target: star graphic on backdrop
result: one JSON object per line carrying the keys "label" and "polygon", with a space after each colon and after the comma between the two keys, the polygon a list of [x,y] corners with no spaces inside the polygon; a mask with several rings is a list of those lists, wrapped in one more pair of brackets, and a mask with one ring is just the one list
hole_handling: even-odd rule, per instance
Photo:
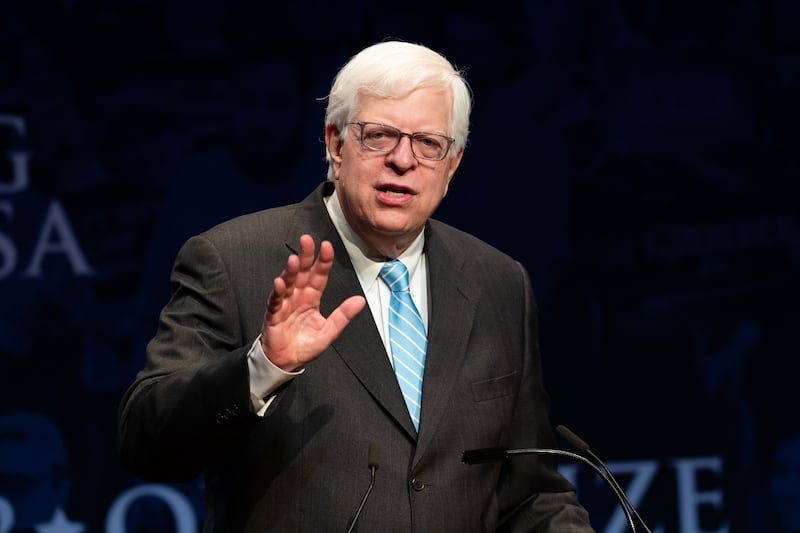
{"label": "star graphic on backdrop", "polygon": [[57,508],[50,522],[40,524],[35,527],[37,533],[83,533],[85,530],[85,526],[83,523],[75,522],[71,522],[61,508]]}

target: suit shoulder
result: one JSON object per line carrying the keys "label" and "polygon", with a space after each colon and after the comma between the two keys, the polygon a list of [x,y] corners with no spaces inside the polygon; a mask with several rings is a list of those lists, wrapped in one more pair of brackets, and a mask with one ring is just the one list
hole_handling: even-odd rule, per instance
{"label": "suit shoulder", "polygon": [[430,223],[431,231],[430,236],[436,240],[440,240],[442,244],[454,251],[460,251],[462,254],[486,261],[493,261],[501,263],[516,264],[519,262],[505,252],[472,234],[440,221],[431,218]]}
{"label": "suit shoulder", "polygon": [[291,204],[261,210],[240,215],[217,224],[200,233],[197,237],[206,239],[215,243],[227,243],[240,246],[256,238],[267,240],[274,238],[282,241],[286,235],[280,230],[285,230],[290,222],[296,209],[297,204]]}
{"label": "suit shoulder", "polygon": [[297,204],[289,204],[242,214],[219,223],[204,231],[202,234],[212,234],[234,230],[242,230],[267,225],[274,226],[290,219],[295,211]]}

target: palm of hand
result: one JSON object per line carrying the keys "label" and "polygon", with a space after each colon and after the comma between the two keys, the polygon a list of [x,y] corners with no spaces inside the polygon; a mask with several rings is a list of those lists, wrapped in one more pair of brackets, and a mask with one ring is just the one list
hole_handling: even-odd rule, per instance
{"label": "palm of hand", "polygon": [[333,247],[328,241],[321,242],[319,256],[314,260],[315,241],[308,235],[302,235],[300,243],[300,253],[288,257],[286,267],[279,277],[275,279],[273,289],[269,296],[262,329],[261,341],[264,352],[273,364],[287,371],[297,370],[320,355],[339,335],[366,303],[362,296],[352,296],[339,305],[326,319],[320,312],[320,303],[333,263]]}

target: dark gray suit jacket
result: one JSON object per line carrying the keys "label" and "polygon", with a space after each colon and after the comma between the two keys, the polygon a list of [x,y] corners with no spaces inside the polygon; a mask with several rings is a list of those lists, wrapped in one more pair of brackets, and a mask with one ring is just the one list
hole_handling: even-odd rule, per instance
{"label": "dark gray suit jacket", "polygon": [[267,294],[304,233],[333,242],[336,258],[320,308],[325,317],[346,297],[363,293],[348,255],[324,207],[323,198],[335,185],[326,181],[301,203],[238,217],[189,240],[179,252],[172,274],[172,297],[161,313],[158,332],[147,347],[147,364],[123,399],[120,412],[119,449],[121,460],[135,476],[154,481],[187,481],[204,474],[208,500],[204,532],[345,532],[369,483],[368,449],[377,445],[379,465],[373,490],[357,523],[361,532],[478,532],[498,530],[498,521],[509,514],[501,530],[570,533],[591,532],[585,511],[576,504],[573,487],[557,473],[555,462],[535,456],[518,456],[505,463],[466,465],[460,461],[463,450],[487,447],[551,447],[555,445],[547,413],[549,400],[542,383],[537,330],[537,310],[527,273],[519,263],[472,236],[432,219],[426,227],[426,250],[430,283],[429,338],[419,435],[414,430],[372,314],[362,310],[333,345],[295,379],[283,385],[262,419],[249,408],[247,351],[260,332]]}

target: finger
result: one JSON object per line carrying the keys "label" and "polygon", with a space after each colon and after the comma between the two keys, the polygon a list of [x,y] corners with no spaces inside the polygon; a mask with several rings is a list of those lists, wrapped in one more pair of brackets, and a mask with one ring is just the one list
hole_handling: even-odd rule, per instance
{"label": "finger", "polygon": [[332,244],[328,241],[321,241],[319,254],[313,268],[312,276],[309,282],[314,288],[323,292],[327,284],[329,274],[333,266],[334,253]]}
{"label": "finger", "polygon": [[331,342],[336,339],[357,314],[363,310],[366,305],[366,299],[362,296],[358,295],[349,297],[336,308],[329,316],[326,322],[326,326],[327,332],[330,337]]}
{"label": "finger", "polygon": [[300,262],[300,270],[301,272],[310,270],[314,262],[315,248],[315,243],[312,237],[307,234],[303,234],[300,239],[300,250],[299,254]]}
{"label": "finger", "polygon": [[280,275],[279,278],[283,280],[283,285],[281,293],[284,297],[290,296],[297,284],[297,279],[299,274],[300,264],[300,259],[296,254],[288,256],[286,265],[283,271]]}
{"label": "finger", "polygon": [[267,312],[270,316],[276,314],[280,309],[284,299],[284,295],[286,292],[286,287],[285,280],[281,277],[276,277],[273,282],[273,289],[268,296],[267,307]]}
{"label": "finger", "polygon": [[297,287],[305,287],[308,283],[310,272],[314,263],[315,247],[315,243],[312,237],[307,234],[303,234],[300,239],[300,249],[297,255],[299,261],[297,273],[293,284]]}
{"label": "finger", "polygon": [[332,263],[334,256],[334,252],[333,247],[330,241],[324,240],[320,243],[320,248],[319,255],[317,261],[320,262],[325,263],[330,265]]}
{"label": "finger", "polygon": [[340,305],[338,309],[349,323],[356,316],[366,307],[366,299],[362,296],[356,295],[348,298]]}

